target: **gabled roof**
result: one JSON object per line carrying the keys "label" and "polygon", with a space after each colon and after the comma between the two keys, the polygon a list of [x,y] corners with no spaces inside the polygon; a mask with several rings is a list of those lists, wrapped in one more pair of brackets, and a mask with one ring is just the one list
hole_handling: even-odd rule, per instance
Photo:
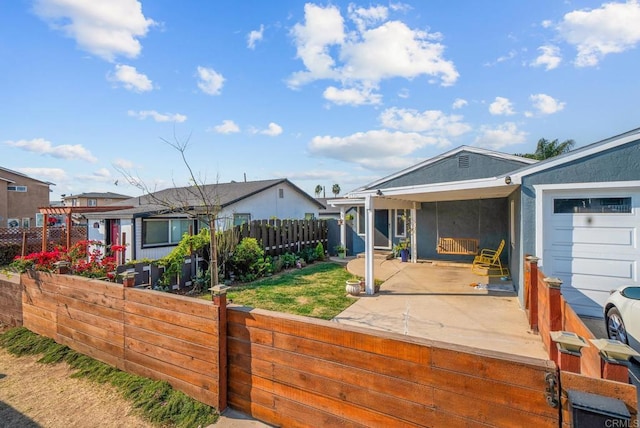
{"label": "gabled roof", "polygon": [[614,148],[639,140],[640,140],[640,128],[637,128],[619,135],[602,140],[583,147],[579,148],[558,156],[541,161],[533,165],[521,168],[509,174],[514,184],[520,184],[523,177],[539,172],[554,168],[573,161],[605,151]]}
{"label": "gabled roof", "polygon": [[[0,166],[0,171],[5,171],[10,173],[16,175],[35,181],[46,185],[55,185],[55,183],[39,180],[22,173],[13,170]],[[13,183],[14,181],[5,178],[1,178],[4,180]]]}
{"label": "gabled roof", "polygon": [[128,195],[119,194],[111,192],[89,192],[85,193],[71,195],[67,195],[63,198],[64,200],[78,198],[93,198],[116,199],[129,199],[132,197]]}
{"label": "gabled roof", "polygon": [[[191,187],[169,188],[150,194],[119,201],[109,205],[111,207],[121,205],[134,207],[108,214],[106,206],[103,214],[116,215],[120,217],[130,216],[136,217],[161,213],[168,213],[186,209],[196,209],[203,206],[203,199],[197,192],[197,188]],[[268,180],[211,184],[205,185],[201,188],[206,199],[223,208],[273,187],[286,183],[319,207],[324,209],[324,206],[287,179],[274,179]],[[97,217],[97,213],[93,213],[86,216]]]}
{"label": "gabled roof", "polygon": [[468,152],[493,157],[499,159],[514,161],[527,164],[534,164],[538,162],[537,160],[531,159],[509,154],[477,147],[463,145],[449,151],[423,161],[417,164],[367,184],[354,190],[354,193],[374,188],[381,184],[402,176],[430,165],[434,164],[447,158],[452,157],[462,152]]}

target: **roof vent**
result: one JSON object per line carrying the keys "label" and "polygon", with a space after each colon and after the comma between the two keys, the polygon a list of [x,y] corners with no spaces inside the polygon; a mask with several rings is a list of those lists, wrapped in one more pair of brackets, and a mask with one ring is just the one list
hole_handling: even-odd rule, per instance
{"label": "roof vent", "polygon": [[470,160],[468,155],[462,155],[458,157],[458,167],[461,168],[469,168]]}

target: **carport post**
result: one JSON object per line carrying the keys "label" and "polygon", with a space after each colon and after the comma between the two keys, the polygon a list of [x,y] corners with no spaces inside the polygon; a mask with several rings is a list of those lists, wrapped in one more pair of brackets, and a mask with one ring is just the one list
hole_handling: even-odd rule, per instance
{"label": "carport post", "polygon": [[345,213],[345,206],[341,204],[340,209],[340,245],[345,248],[346,248],[346,234]]}
{"label": "carport post", "polygon": [[411,262],[416,264],[417,260],[417,255],[418,251],[417,244],[417,233],[416,229],[417,219],[416,220],[417,211],[416,207],[418,202],[413,202],[413,206],[410,211],[410,230],[411,234],[410,239],[411,249]]}
{"label": "carport post", "polygon": [[369,194],[365,196],[365,237],[365,293],[369,295],[374,295],[374,283],[375,279],[374,274],[374,198]]}

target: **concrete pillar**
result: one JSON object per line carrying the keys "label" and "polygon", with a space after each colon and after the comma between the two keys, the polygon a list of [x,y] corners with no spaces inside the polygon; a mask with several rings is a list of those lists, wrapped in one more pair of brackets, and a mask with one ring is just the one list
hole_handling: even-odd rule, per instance
{"label": "concrete pillar", "polygon": [[[410,229],[411,257],[411,262],[416,264],[417,260],[418,249],[417,242],[417,229],[416,231],[417,220],[416,215],[417,217],[417,203],[413,201],[413,206],[410,212],[410,223],[409,225]],[[404,226],[407,227],[407,225]]]}

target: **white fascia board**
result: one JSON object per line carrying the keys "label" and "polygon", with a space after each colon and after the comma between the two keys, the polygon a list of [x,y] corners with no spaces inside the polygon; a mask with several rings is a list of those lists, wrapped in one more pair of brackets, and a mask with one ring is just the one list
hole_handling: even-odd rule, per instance
{"label": "white fascia board", "polygon": [[549,159],[538,164],[523,168],[510,174],[513,184],[521,184],[522,178],[535,173],[549,169],[595,154],[626,144],[640,139],[640,129],[630,134],[604,141],[600,143],[595,143],[582,149],[579,149],[560,156]]}
{"label": "white fascia board", "polygon": [[391,188],[367,190],[361,192],[353,193],[357,196],[364,197],[367,195],[375,195],[380,190],[384,196],[401,196],[404,194],[439,192],[478,189],[496,187],[502,187],[506,185],[503,177],[493,177],[487,178],[461,181],[455,182],[447,182]]}
{"label": "white fascia board", "polygon": [[326,203],[334,207],[341,206],[351,206],[364,205],[364,201],[365,202],[364,198],[342,198],[340,199],[331,199],[326,201]]}

